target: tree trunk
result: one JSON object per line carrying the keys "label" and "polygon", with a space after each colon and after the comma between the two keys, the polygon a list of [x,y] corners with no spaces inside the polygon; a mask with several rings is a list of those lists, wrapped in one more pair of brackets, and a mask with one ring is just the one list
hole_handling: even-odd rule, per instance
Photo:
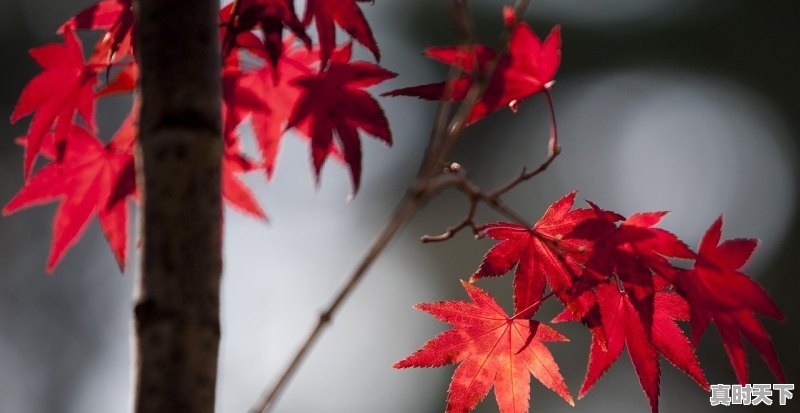
{"label": "tree trunk", "polygon": [[136,0],[136,57],[141,71],[139,89],[141,102],[137,165],[142,201],[141,237],[142,249],[139,281],[134,299],[136,349],[134,411],[139,413],[162,412],[182,412],[203,413],[214,412],[218,347],[220,338],[219,293],[221,270],[221,232],[222,228],[221,177],[222,144],[220,112],[220,47],[218,39],[218,0]]}

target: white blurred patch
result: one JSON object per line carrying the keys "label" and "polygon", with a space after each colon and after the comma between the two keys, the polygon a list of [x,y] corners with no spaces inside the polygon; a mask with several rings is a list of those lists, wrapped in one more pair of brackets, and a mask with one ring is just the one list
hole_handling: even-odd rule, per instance
{"label": "white blurred patch", "polygon": [[569,88],[559,91],[559,120],[565,154],[556,167],[562,180],[583,191],[582,195],[625,214],[637,211],[671,210],[663,225],[694,246],[715,217],[725,213],[724,238],[755,237],[762,239],[761,250],[755,254],[755,266],[765,263],[784,238],[795,207],[797,192],[796,171],[797,153],[779,116],[758,96],[734,83],[688,73],[637,69],[599,75],[570,83]]}
{"label": "white blurred patch", "polygon": [[[225,255],[222,312],[223,337],[220,357],[218,407],[223,412],[247,411],[266,387],[272,383],[316,322],[321,309],[326,306],[362,256],[371,239],[383,224],[367,218],[376,211],[369,209],[384,202],[381,191],[361,191],[352,203],[344,201],[351,187],[346,170],[331,159],[325,167],[322,186],[315,192],[308,159],[308,143],[291,136],[284,140],[278,174],[264,191],[263,177],[254,174],[248,181],[266,203],[265,208],[273,224],[263,224],[232,211],[226,214]],[[412,310],[411,305],[420,300],[420,291],[430,290],[432,277],[425,269],[426,260],[415,254],[411,265],[409,248],[420,247],[409,235],[394,240],[324,332],[281,398],[276,411],[285,412],[331,411],[425,411],[433,400],[427,397],[408,398],[418,391],[421,381],[439,387],[440,374],[429,374],[420,379],[393,370],[390,366],[438,331],[420,325],[426,318]],[[397,154],[366,138],[365,157],[382,165],[372,165],[366,179],[372,181],[393,163],[389,159]],[[386,405],[397,406],[397,410],[386,409]],[[388,208],[383,213],[387,218],[392,210]]]}

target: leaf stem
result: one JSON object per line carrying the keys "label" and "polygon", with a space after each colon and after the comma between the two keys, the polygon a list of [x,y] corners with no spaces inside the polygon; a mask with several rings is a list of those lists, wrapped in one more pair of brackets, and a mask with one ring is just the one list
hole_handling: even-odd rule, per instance
{"label": "leaf stem", "polygon": [[540,299],[527,307],[517,312],[510,318],[515,319],[520,318],[521,315],[526,313],[535,307],[539,306],[545,301],[554,296],[558,291],[551,291]]}

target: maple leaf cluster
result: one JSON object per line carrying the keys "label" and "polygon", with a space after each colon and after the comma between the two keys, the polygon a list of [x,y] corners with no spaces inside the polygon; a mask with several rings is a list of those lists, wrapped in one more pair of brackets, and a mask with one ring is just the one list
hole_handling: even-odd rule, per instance
{"label": "maple leaf cluster", "polygon": [[528,98],[549,88],[553,81],[561,59],[561,45],[560,26],[555,26],[545,40],[541,41],[528,24],[513,21],[507,53],[479,44],[469,47],[433,47],[425,50],[426,56],[459,69],[462,75],[453,80],[449,91],[446,82],[442,82],[398,89],[384,93],[383,96],[412,96],[427,100],[464,100],[478,75],[486,72],[489,65],[494,65],[492,75],[483,94],[473,107],[467,120],[467,124],[472,124],[505,107],[509,107],[515,112],[521,100]]}
{"label": "maple leaf cluster", "polygon": [[[722,217],[709,228],[695,252],[675,235],[656,226],[666,212],[637,213],[627,217],[589,203],[589,207],[573,209],[575,193],[570,193],[550,206],[541,219],[531,227],[506,222],[492,223],[479,227],[479,235],[500,241],[489,250],[465,287],[472,302],[450,301],[417,306],[454,327],[425,344],[421,349],[394,367],[435,367],[460,362],[451,382],[447,412],[470,412],[493,386],[500,412],[528,412],[530,374],[569,403],[574,403],[554,358],[543,342],[569,340],[534,318],[543,301],[555,296],[565,307],[551,322],[579,321],[591,331],[592,338],[587,372],[578,397],[583,397],[626,349],[654,413],[658,411],[660,371],[659,354],[708,391],[709,385],[693,351],[706,328],[714,320],[739,382],[749,381],[742,336],[754,346],[780,382],[786,381],[774,348],[756,313],[782,320],[783,315],[759,285],[741,271],[756,247],[755,239],[735,239],[721,242]],[[510,316],[486,293],[472,284],[484,278],[501,276],[513,270],[514,314]],[[688,339],[678,322],[690,321],[692,341]]]}
{"label": "maple leaf cluster", "polygon": [[[365,90],[397,75],[371,62],[352,60],[352,40],[338,45],[336,37],[337,26],[370,51],[377,61],[380,57],[377,43],[357,2],[365,0],[307,0],[304,17],[297,16],[293,0],[239,0],[220,8],[219,20],[222,57],[224,145],[222,192],[227,204],[260,220],[267,217],[250,188],[239,178],[244,173],[261,171],[267,179],[273,176],[281,140],[289,129],[310,143],[313,170],[318,181],[324,163],[330,156],[349,167],[355,194],[361,179],[361,133],[368,134],[391,146],[392,138],[388,121],[377,100]],[[47,202],[60,202],[53,223],[53,239],[46,269],[51,272],[78,238],[96,215],[120,268],[125,267],[128,235],[128,199],[137,200],[134,164],[137,129],[137,104],[134,98],[130,114],[107,144],[100,139],[95,118],[95,106],[105,96],[134,93],[138,78],[135,48],[135,19],[132,0],[102,0],[66,21],[57,31],[63,38],[63,44],[50,44],[32,49],[29,54],[43,69],[24,89],[11,116],[12,123],[32,115],[26,136],[17,140],[24,146],[24,185],[3,211],[4,215]],[[249,125],[257,141],[259,157],[248,156],[242,149],[240,131]],[[77,31],[98,31],[103,33],[87,59]],[[314,24],[319,42],[313,43],[307,30]],[[48,162],[36,170],[37,158]]]}
{"label": "maple leaf cluster", "polygon": [[[462,282],[472,302],[452,301],[422,304],[416,307],[455,327],[426,343],[419,351],[393,365],[397,368],[436,367],[459,362],[450,384],[446,412],[469,412],[494,388],[500,412],[528,412],[530,396],[530,374],[572,406],[573,400],[552,354],[543,343],[569,339],[534,318],[543,301],[555,296],[565,308],[551,322],[579,321],[589,329],[592,336],[587,373],[578,395],[583,398],[626,348],[653,412],[658,412],[660,377],[659,354],[690,377],[706,392],[710,387],[695,355],[695,347],[712,320],[716,324],[738,380],[743,384],[749,380],[742,336],[753,345],[781,383],[786,380],[770,338],[755,313],[781,320],[785,318],[761,287],[741,271],[756,247],[756,240],[736,239],[720,243],[722,223],[721,216],[707,231],[695,252],[672,233],[656,226],[667,212],[644,212],[625,217],[589,202],[587,208],[573,209],[574,191],[551,205],[540,220],[531,227],[507,222],[491,223],[475,229],[478,236],[500,241],[487,252],[469,283]],[[516,113],[520,101],[550,89],[561,60],[560,28],[556,26],[542,42],[525,22],[519,22],[512,8],[504,8],[504,20],[510,32],[506,53],[479,44],[469,47],[436,47],[425,50],[425,55],[456,68],[462,75],[445,82],[408,87],[387,92],[386,96],[412,96],[428,100],[466,100],[475,81],[493,65],[494,71],[465,121],[470,125],[507,106]],[[472,284],[484,278],[501,276],[513,270],[514,314],[509,316],[489,294]],[[677,322],[690,321],[691,342]],[[551,151],[558,151],[551,136]]]}

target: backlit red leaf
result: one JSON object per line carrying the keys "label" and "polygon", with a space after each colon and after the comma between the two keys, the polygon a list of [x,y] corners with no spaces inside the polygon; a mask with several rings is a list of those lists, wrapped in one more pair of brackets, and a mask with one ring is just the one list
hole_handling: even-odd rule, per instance
{"label": "backlit red leaf", "polygon": [[108,32],[98,43],[95,53],[107,63],[119,60],[133,53],[132,40],[132,33],[134,24],[133,5],[133,0],[103,0],[82,11],[59,27],[59,34],[67,29],[104,30]]}
{"label": "backlit red leaf", "polygon": [[76,113],[90,129],[95,129],[94,111],[95,107],[94,87],[97,82],[97,66],[84,64],[83,49],[80,41],[70,28],[64,31],[65,44],[51,44],[30,50],[30,54],[44,70],[32,79],[24,89],[11,116],[11,123],[15,122],[26,116],[33,114],[27,135],[27,143],[25,148],[24,171],[26,178],[30,173],[46,135],[52,131],[58,158],[62,156],[67,137],[71,132]]}
{"label": "backlit red leaf", "polygon": [[543,342],[568,341],[564,336],[544,324],[523,319],[510,319],[492,297],[482,290],[470,284],[462,282],[472,302],[452,301],[417,305],[418,308],[455,327],[428,342],[419,350],[407,358],[396,363],[394,368],[423,367],[438,367],[448,364],[459,363],[450,385],[446,412],[470,412],[485,397],[493,386],[500,413],[528,413],[530,394],[530,374],[547,387],[573,406],[573,401],[553,356]]}
{"label": "backlit red leaf", "polygon": [[580,391],[579,397],[583,397],[618,358],[623,348],[627,347],[629,355],[639,379],[641,386],[649,400],[652,412],[658,412],[658,406],[660,371],[657,354],[660,353],[674,365],[689,375],[704,389],[708,391],[708,384],[691,347],[683,332],[675,322],[676,319],[685,319],[687,310],[685,303],[676,293],[660,292],[656,294],[652,324],[651,329],[643,321],[638,310],[627,294],[612,283],[603,283],[597,287],[596,294],[605,333],[605,343],[600,343],[597,337],[593,336],[587,373]]}
{"label": "backlit red leaf", "polygon": [[332,59],[325,71],[300,77],[291,82],[303,91],[294,106],[287,127],[295,127],[311,138],[312,160],[317,179],[326,159],[337,144],[350,170],[355,194],[358,190],[361,178],[361,143],[359,137],[359,130],[365,132],[390,146],[392,141],[388,120],[376,99],[362,89],[395,77],[396,74],[373,64],[361,61],[346,63],[344,57]]}
{"label": "backlit red leaf", "polygon": [[534,313],[547,285],[561,297],[572,285],[572,270],[567,266],[566,256],[578,256],[587,253],[588,244],[584,239],[570,238],[570,233],[582,223],[594,217],[594,213],[588,209],[571,210],[576,193],[570,193],[552,205],[532,228],[510,223],[500,223],[488,224],[481,228],[481,232],[491,238],[501,241],[487,252],[479,268],[472,277],[473,280],[503,275],[516,266],[514,281],[514,300],[516,312],[523,312],[523,316],[529,316]]}
{"label": "backlit red leaf", "polygon": [[304,22],[307,26],[313,19],[315,23],[319,40],[320,54],[323,68],[327,63],[336,45],[336,29],[337,25],[351,36],[356,41],[369,49],[376,59],[380,61],[380,52],[371,29],[356,1],[365,2],[374,0],[307,0]]}
{"label": "backlit red leaf", "polygon": [[71,246],[78,240],[93,216],[98,216],[100,224],[120,267],[124,268],[126,258],[128,217],[127,198],[135,193],[135,177],[131,142],[132,122],[126,122],[112,141],[104,146],[99,139],[81,127],[73,127],[69,133],[70,142],[62,161],[54,161],[39,170],[4,208],[3,213],[10,214],[25,208],[55,201],[60,202],[53,223],[53,238],[50,255],[47,264],[47,271],[51,272]]}
{"label": "backlit red leaf", "polygon": [[263,46],[274,69],[283,52],[284,45],[283,36],[283,29],[288,28],[308,45],[312,42],[306,34],[305,27],[296,15],[293,0],[238,0],[237,14],[231,23],[231,14],[233,10],[233,3],[223,7],[220,13],[224,53],[228,54],[233,50],[232,46],[237,46],[238,37],[242,34],[248,35],[255,28],[260,29],[263,39]]}
{"label": "backlit red leaf", "polygon": [[[499,59],[490,82],[483,95],[474,106],[467,123],[474,123],[495,111],[516,103],[542,91],[553,81],[560,62],[561,54],[560,28],[556,25],[543,43],[526,23],[519,23],[515,28],[510,38],[508,54]],[[426,55],[449,65],[458,67],[467,73],[455,80],[450,96],[451,100],[463,100],[472,85],[472,73],[475,61],[480,71],[485,71],[497,52],[483,45],[477,45],[471,50],[464,50],[456,47],[427,49]],[[446,82],[404,88],[386,92],[384,96],[413,96],[429,100],[439,100],[445,98]]]}
{"label": "backlit red leaf", "polygon": [[[299,47],[292,47],[293,39],[289,37],[285,43],[284,54],[278,61],[277,69],[266,65],[254,70],[242,70],[236,65],[227,69],[223,76],[224,100],[226,113],[225,120],[226,136],[248,118],[251,122],[267,176],[272,176],[281,140],[288,123],[292,110],[304,90],[294,82],[299,78],[317,73],[318,53]],[[253,36],[250,41],[256,50],[260,49],[261,41]]]}
{"label": "backlit red leaf", "polygon": [[742,335],[753,345],[780,382],[785,382],[785,377],[769,335],[755,316],[756,312],[782,321],[784,316],[760,286],[748,276],[740,271],[756,248],[758,241],[750,239],[734,239],[720,243],[723,220],[721,216],[707,231],[700,243],[697,259],[693,268],[678,274],[676,285],[690,305],[692,341],[695,346],[711,321],[715,322],[739,382],[743,384],[748,383],[748,373],[746,355],[741,340]]}

